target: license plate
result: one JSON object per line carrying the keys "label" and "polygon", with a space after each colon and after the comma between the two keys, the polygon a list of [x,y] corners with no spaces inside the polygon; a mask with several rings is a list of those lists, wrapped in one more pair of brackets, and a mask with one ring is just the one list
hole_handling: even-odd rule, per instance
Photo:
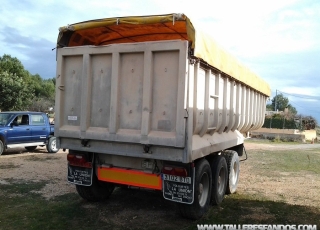
{"label": "license plate", "polygon": [[92,185],[92,179],[93,169],[91,168],[85,168],[81,167],[73,166],[68,165],[68,182],[79,185],[88,186]]}
{"label": "license plate", "polygon": [[177,176],[173,175],[163,174],[163,180],[171,181],[176,182],[184,183],[187,184],[191,184],[191,177],[185,177]]}
{"label": "license plate", "polygon": [[194,199],[194,186],[193,179],[194,181],[194,176],[193,174],[193,178],[189,177],[185,177],[170,175],[164,174],[162,175],[163,181],[163,195],[165,199],[181,203],[192,204]]}

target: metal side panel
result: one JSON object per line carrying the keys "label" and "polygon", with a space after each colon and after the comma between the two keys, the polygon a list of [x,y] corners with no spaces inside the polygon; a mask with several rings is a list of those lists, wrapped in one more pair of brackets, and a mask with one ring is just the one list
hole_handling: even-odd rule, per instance
{"label": "metal side panel", "polygon": [[184,41],[178,41],[149,42],[130,44],[120,44],[96,47],[91,46],[59,48],[57,60],[56,97],[56,109],[55,136],[62,138],[71,138],[93,140],[138,143],[152,145],[160,145],[176,147],[185,147],[185,111],[186,107],[185,82],[188,67],[187,62],[188,43]]}
{"label": "metal side panel", "polygon": [[201,137],[207,134],[213,135],[215,133],[233,132],[237,130],[243,133],[256,129],[262,126],[264,118],[264,114],[267,97],[254,89],[235,81],[235,80],[226,75],[208,67],[200,63],[195,63],[193,66],[193,71],[189,73],[189,83],[194,78],[194,84],[189,86],[189,91],[194,93],[188,97],[192,97],[192,104],[189,103],[189,109],[192,108],[193,114],[193,121],[188,123],[188,129],[192,129],[192,135],[198,135]]}
{"label": "metal side panel", "polygon": [[188,102],[189,116],[187,126],[188,140],[192,139],[191,143],[188,141],[188,148],[184,157],[184,162],[189,162],[215,152],[230,148],[243,143],[243,133],[256,129],[262,126],[264,118],[264,114],[267,97],[254,89],[247,86],[239,82],[227,75],[207,66],[199,61],[189,65],[189,85]]}
{"label": "metal side panel", "polygon": [[231,147],[243,144],[244,137],[243,136],[240,132],[236,130],[236,131],[225,132],[221,133],[215,132],[213,135],[207,134],[201,137],[198,135],[193,135],[192,138],[192,149],[191,154],[189,160],[190,162],[194,160],[208,155],[212,153],[221,151]]}

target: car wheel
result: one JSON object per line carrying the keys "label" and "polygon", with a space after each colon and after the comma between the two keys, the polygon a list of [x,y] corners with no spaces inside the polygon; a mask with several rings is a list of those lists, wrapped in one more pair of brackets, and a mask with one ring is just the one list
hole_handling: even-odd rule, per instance
{"label": "car wheel", "polygon": [[4,145],[2,141],[0,139],[0,156],[4,151]]}
{"label": "car wheel", "polygon": [[56,137],[50,137],[47,145],[47,151],[50,153],[54,153],[58,152],[59,149],[57,148],[56,143]]}

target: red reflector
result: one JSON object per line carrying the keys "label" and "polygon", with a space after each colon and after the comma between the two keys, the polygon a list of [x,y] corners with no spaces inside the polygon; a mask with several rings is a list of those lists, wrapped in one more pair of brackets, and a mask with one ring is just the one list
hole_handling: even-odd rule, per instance
{"label": "red reflector", "polygon": [[69,165],[83,167],[88,168],[92,168],[92,162],[87,160],[87,157],[85,155],[79,154],[75,155],[73,154],[69,154],[68,153],[67,158]]}
{"label": "red reflector", "polygon": [[162,170],[162,173],[170,175],[174,175],[183,177],[187,177],[187,170],[185,168],[179,167],[164,166]]}

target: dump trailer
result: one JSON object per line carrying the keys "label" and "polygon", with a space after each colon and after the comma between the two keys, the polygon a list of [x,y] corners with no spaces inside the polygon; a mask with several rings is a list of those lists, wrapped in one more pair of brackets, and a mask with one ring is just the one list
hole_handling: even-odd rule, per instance
{"label": "dump trailer", "polygon": [[60,28],[57,43],[57,60],[55,126],[58,148],[68,149],[68,181],[76,186],[77,191],[81,197],[89,201],[100,201],[108,198],[116,186],[127,186],[158,190],[163,193],[163,198],[177,203],[181,214],[185,217],[195,219],[199,218],[209,209],[210,205],[221,203],[225,195],[236,192],[239,178],[240,158],[244,153],[244,134],[263,125],[267,98],[271,95],[269,85],[221,48],[207,35],[195,29],[188,17],[183,14],[108,18],[77,23]]}

